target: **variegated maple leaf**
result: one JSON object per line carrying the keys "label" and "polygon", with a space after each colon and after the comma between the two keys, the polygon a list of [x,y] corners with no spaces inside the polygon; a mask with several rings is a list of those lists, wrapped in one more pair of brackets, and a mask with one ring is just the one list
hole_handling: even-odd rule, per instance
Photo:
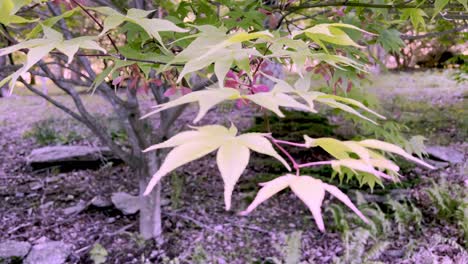
{"label": "variegated maple leaf", "polygon": [[205,90],[193,92],[181,97],[163,104],[157,105],[153,107],[157,109],[141,117],[145,118],[149,116],[160,112],[170,108],[189,103],[198,102],[200,108],[198,113],[194,120],[194,124],[201,120],[212,107],[224,101],[233,100],[238,100],[238,99],[250,101],[260,106],[273,112],[279,116],[284,118],[284,115],[280,109],[280,107],[288,107],[298,109],[305,111],[309,111],[309,107],[297,101],[292,97],[280,91],[275,91],[252,94],[241,94],[239,90],[230,88],[209,87]]}
{"label": "variegated maple leaf", "polygon": [[217,28],[210,25],[196,26],[200,32],[195,40],[190,45],[177,55],[171,63],[186,63],[179,75],[178,82],[186,75],[204,68],[214,63],[214,71],[217,77],[220,82],[220,86],[223,87],[225,77],[234,62],[240,67],[244,64],[249,64],[248,60],[250,56],[260,57],[261,55],[255,48],[244,48],[242,44],[244,42],[259,38],[272,38],[273,35],[267,31],[249,33],[245,32],[238,32],[231,34],[226,34],[224,28]]}
{"label": "variegated maple leaf", "polygon": [[[20,16],[15,15],[21,8],[31,3],[33,1],[31,0],[1,0],[0,3],[0,24],[6,25],[13,24],[25,23],[29,23],[37,21],[38,20],[29,20],[24,18]],[[46,1],[44,0],[35,0],[36,3],[40,3]]]}
{"label": "variegated maple leaf", "polygon": [[159,169],[150,181],[144,193],[146,195],[150,193],[153,188],[160,180],[163,177],[173,170],[185,164],[202,157],[218,149],[217,156],[217,164],[224,182],[225,207],[228,211],[231,206],[231,198],[234,187],[240,176],[247,166],[250,156],[250,151],[252,151],[271,156],[282,162],[285,167],[290,171],[290,167],[284,159],[275,151],[271,143],[266,137],[269,134],[259,133],[248,133],[237,136],[237,129],[233,124],[229,129],[223,126],[217,125],[207,125],[209,126],[194,127],[194,130],[182,132],[174,136],[168,140],[148,148],[144,152],[164,148],[175,147],[170,151]]}
{"label": "variegated maple leaf", "polygon": [[100,47],[98,43],[93,40],[97,37],[87,36],[83,36],[68,40],[64,40],[62,34],[49,27],[43,26],[44,37],[39,39],[33,39],[25,41],[15,45],[0,49],[0,57],[23,49],[29,49],[27,56],[26,63],[17,71],[0,82],[0,87],[4,85],[6,82],[10,81],[10,90],[14,87],[17,79],[24,73],[25,73],[52,50],[56,49],[64,53],[68,58],[68,64],[72,61],[76,53],[80,48],[98,50],[105,53],[107,51]]}
{"label": "variegated maple leaf", "polygon": [[356,107],[377,117],[385,120],[385,117],[370,109],[360,102],[353,99],[325,93],[312,90],[310,73],[297,80],[293,86],[283,80],[264,74],[268,78],[276,83],[274,91],[285,93],[298,96],[308,104],[310,111],[315,112],[314,102],[318,102],[329,106],[330,107],[339,109],[369,121],[376,124],[376,122],[360,113],[352,107]]}
{"label": "variegated maple leaf", "polygon": [[363,48],[363,46],[359,45],[344,32],[341,28],[346,28],[355,30],[371,35],[375,35],[375,34],[368,32],[357,27],[349,24],[337,23],[324,23],[322,24],[318,24],[312,27],[299,31],[293,33],[293,37],[305,33],[305,35],[322,47],[325,51],[327,49],[326,45],[322,42],[326,42],[338,45],[347,46],[353,46]]}
{"label": "variegated maple leaf", "polygon": [[321,207],[326,191],[333,195],[341,201],[357,214],[364,222],[368,223],[367,219],[351,201],[345,194],[336,187],[322,182],[322,181],[306,175],[300,176],[296,176],[291,174],[287,174],[270,181],[260,184],[262,187],[253,201],[245,211],[241,212],[241,215],[246,215],[253,211],[257,206],[285,188],[290,187],[295,194],[305,203],[311,212],[319,229],[324,232],[325,228],[321,211]]}
{"label": "variegated maple leaf", "polygon": [[[314,139],[305,135],[304,138],[306,147],[320,147],[338,160],[331,161],[331,165],[335,171],[340,172],[340,167],[346,167],[354,171],[359,171],[369,173],[379,178],[394,179],[390,176],[383,172],[386,171],[393,175],[398,175],[399,167],[394,163],[373,150],[373,149],[396,154],[416,163],[431,169],[435,168],[427,163],[413,156],[406,152],[400,147],[380,140],[370,139],[359,141],[342,141],[332,138],[320,138]],[[357,159],[352,157],[351,153],[356,154],[359,158]]]}
{"label": "variegated maple leaf", "polygon": [[97,7],[93,8],[90,8],[108,16],[104,19],[103,28],[101,35],[103,35],[112,29],[117,28],[121,23],[128,22],[136,24],[142,27],[148,34],[156,39],[160,44],[164,46],[164,44],[160,35],[159,32],[165,31],[180,32],[187,32],[188,30],[181,28],[177,26],[172,22],[168,20],[155,18],[147,18],[149,14],[153,13],[155,10],[145,11],[147,10],[135,9],[133,8],[128,10],[126,16],[113,9],[108,7]]}

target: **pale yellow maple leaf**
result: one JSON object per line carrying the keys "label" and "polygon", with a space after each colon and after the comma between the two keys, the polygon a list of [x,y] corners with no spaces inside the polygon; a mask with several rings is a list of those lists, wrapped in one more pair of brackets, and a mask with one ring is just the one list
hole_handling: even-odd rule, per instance
{"label": "pale yellow maple leaf", "polygon": [[290,187],[295,194],[305,203],[311,212],[320,231],[324,231],[325,228],[321,211],[321,207],[326,191],[328,192],[341,201],[357,214],[364,222],[368,223],[367,219],[343,192],[336,187],[322,182],[322,181],[306,175],[298,176],[287,174],[271,181],[260,184],[262,187],[253,201],[245,211],[241,212],[241,215],[246,215],[253,211],[257,206],[285,188]]}

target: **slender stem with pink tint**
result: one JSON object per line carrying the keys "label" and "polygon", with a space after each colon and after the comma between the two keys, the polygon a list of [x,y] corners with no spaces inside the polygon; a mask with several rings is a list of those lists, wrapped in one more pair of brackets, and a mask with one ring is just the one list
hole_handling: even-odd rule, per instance
{"label": "slender stem with pink tint", "polygon": [[296,171],[296,176],[299,176],[300,172],[299,167],[299,165],[289,152],[285,150],[282,146],[278,144],[274,138],[270,137],[273,143],[282,153],[286,155],[293,165],[293,167]]}
{"label": "slender stem with pink tint", "polygon": [[271,136],[268,136],[276,147],[289,159],[293,166],[293,167],[296,171],[296,176],[300,176],[300,168],[315,166],[329,165],[333,162],[331,161],[320,161],[301,164],[298,163],[287,150],[280,145],[281,144],[293,146],[306,148],[307,146],[306,145],[302,143],[298,143],[276,139]]}
{"label": "slender stem with pink tint", "polygon": [[302,143],[298,143],[287,141],[282,140],[274,139],[275,142],[280,144],[289,145],[293,146],[306,148],[307,147],[306,144]]}
{"label": "slender stem with pink tint", "polygon": [[333,164],[332,163],[332,161],[316,161],[318,162],[313,162],[301,164],[298,164],[299,169],[300,168],[316,166],[329,165]]}

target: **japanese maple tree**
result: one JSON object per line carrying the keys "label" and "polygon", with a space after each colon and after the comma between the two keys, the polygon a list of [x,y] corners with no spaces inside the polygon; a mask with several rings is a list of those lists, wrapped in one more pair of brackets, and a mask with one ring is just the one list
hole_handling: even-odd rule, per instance
{"label": "japanese maple tree", "polygon": [[[232,209],[231,199],[235,186],[251,159],[251,152],[267,155],[279,161],[292,172],[262,184],[253,203],[240,213],[246,215],[276,193],[289,187],[309,208],[320,230],[325,230],[320,208],[326,192],[336,197],[366,222],[365,217],[344,193],[335,186],[325,183],[311,175],[303,175],[300,169],[313,166],[330,166],[340,178],[355,178],[362,184],[375,185],[400,180],[399,167],[386,154],[396,154],[428,168],[433,168],[396,145],[375,139],[356,141],[342,141],[331,138],[312,138],[305,134],[303,142],[292,142],[273,137],[271,133],[240,133],[233,122],[229,127],[221,125],[190,126],[188,130],[172,135],[172,125],[188,104],[195,103],[199,108],[193,124],[203,119],[210,109],[218,105],[230,105],[232,109],[245,108],[261,115],[264,111],[284,118],[284,109],[315,113],[319,111],[318,105],[336,109],[378,125],[385,117],[346,95],[367,73],[368,57],[363,49],[369,44],[381,43],[387,51],[395,51],[403,45],[400,34],[393,25],[403,24],[414,27],[417,32],[446,10],[467,11],[466,0],[452,1],[335,1],[240,1],[230,0],[208,1],[132,1],[130,6],[117,5],[120,1],[101,0],[97,1],[75,0],[1,0],[0,5],[0,22],[7,45],[0,49],[0,57],[23,52],[24,60],[9,62],[23,64],[0,82],[0,88],[7,83],[13,92],[18,82],[83,123],[106,145],[129,165],[139,177],[141,193],[140,230],[145,238],[161,235],[160,182],[164,176],[187,163],[216,151],[216,162],[224,184],[225,210]],[[108,128],[90,113],[76,89],[76,85],[89,87],[108,101],[128,135],[130,148],[124,148],[113,141]],[[67,106],[38,90],[22,77],[27,72],[48,78],[73,99],[74,107]],[[301,163],[283,147],[321,148],[330,154],[331,160]],[[156,102],[153,111],[142,113],[140,92],[151,95]],[[76,73],[78,78],[68,79],[53,72],[50,66],[51,62]],[[332,88],[330,93],[318,91],[312,81],[318,74]],[[158,149],[172,148],[165,157],[160,157]],[[126,86],[124,92],[115,93],[116,86]],[[159,118],[159,127],[149,120]]]}

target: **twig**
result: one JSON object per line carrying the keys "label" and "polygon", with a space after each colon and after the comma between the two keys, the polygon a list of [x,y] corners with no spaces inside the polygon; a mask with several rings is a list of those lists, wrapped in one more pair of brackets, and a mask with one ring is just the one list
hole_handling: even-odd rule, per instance
{"label": "twig", "polygon": [[77,120],[83,123],[85,123],[85,121],[82,116],[81,116],[70,109],[64,105],[38,90],[28,83],[21,77],[20,76],[19,81],[24,84],[27,89],[45,99],[51,103],[55,106],[68,114]]}
{"label": "twig", "polygon": [[129,224],[115,231],[108,234],[104,234],[108,236],[113,236],[123,233],[127,230],[133,227],[137,223],[133,223]]}
{"label": "twig", "polygon": [[253,230],[258,232],[267,234],[271,235],[273,232],[266,230],[265,230],[261,228],[256,226],[248,225],[239,224],[235,222],[231,221],[227,221],[231,224],[237,227],[247,229]]}
{"label": "twig", "polygon": [[7,234],[11,234],[16,232],[18,230],[25,227],[30,227],[28,226],[34,225],[38,222],[40,221],[36,219],[36,220],[31,222],[22,224],[15,227],[7,231]]}
{"label": "twig", "polygon": [[449,34],[454,33],[458,33],[468,29],[468,26],[461,26],[463,27],[459,27],[448,30],[437,32],[431,32],[426,34],[420,35],[400,35],[401,39],[406,40],[416,40],[425,38],[440,37],[440,36]]}
{"label": "twig", "polygon": [[203,223],[189,216],[184,215],[175,213],[167,212],[163,212],[163,215],[178,217],[188,221],[192,222],[198,226],[204,229],[206,229],[216,233],[218,233],[220,232]]}
{"label": "twig", "polygon": [[[104,28],[103,24],[94,16],[83,6],[77,1],[75,0],[70,0],[75,4],[87,14],[99,27],[102,31]],[[107,33],[106,35],[109,40],[116,51],[117,52],[120,54],[120,52],[115,42],[109,34]]]}
{"label": "twig", "polygon": [[358,2],[340,1],[332,2],[324,1],[320,1],[317,3],[309,4],[307,3],[297,6],[289,8],[288,12],[283,15],[278,22],[277,28],[279,28],[286,17],[290,15],[295,13],[300,10],[305,9],[321,7],[342,7],[340,6],[357,7],[375,8],[384,9],[405,9],[416,8],[433,7],[433,4],[424,4],[414,5],[407,2],[396,4],[384,4],[364,3]]}

